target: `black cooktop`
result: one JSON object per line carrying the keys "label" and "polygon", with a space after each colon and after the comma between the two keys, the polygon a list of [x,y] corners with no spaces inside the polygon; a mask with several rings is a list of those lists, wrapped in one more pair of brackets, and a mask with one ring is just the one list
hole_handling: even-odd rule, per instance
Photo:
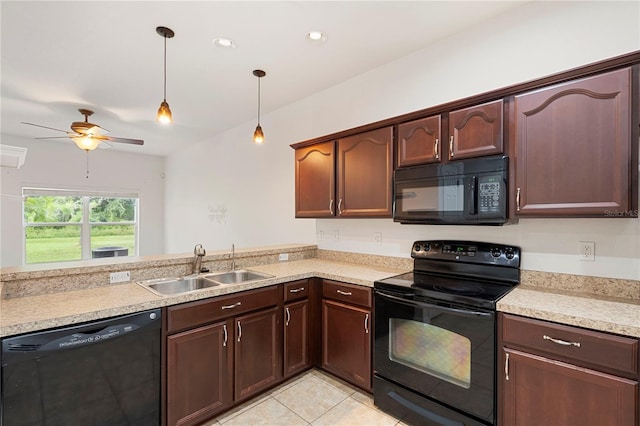
{"label": "black cooktop", "polygon": [[490,243],[463,241],[437,240],[417,241],[413,244],[411,255],[414,260],[414,271],[374,282],[374,289],[387,290],[401,297],[417,300],[439,301],[495,310],[496,302],[519,283],[520,247]]}

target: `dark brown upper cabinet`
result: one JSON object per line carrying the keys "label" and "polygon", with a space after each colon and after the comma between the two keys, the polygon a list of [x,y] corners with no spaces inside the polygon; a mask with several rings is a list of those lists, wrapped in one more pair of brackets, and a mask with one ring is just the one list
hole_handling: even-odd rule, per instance
{"label": "dark brown upper cabinet", "polygon": [[334,206],[335,188],[335,142],[332,141],[296,149],[295,154],[295,204],[296,208],[295,217],[300,218],[308,217],[312,218],[333,217],[335,210]]}
{"label": "dark brown upper cabinet", "polygon": [[632,68],[625,68],[598,75],[554,85],[516,96],[514,104],[515,126],[510,132],[515,140],[515,182],[512,186],[516,215],[522,217],[586,216],[601,217],[614,216],[637,217],[637,190],[633,190],[634,169],[637,165],[637,151],[633,156],[632,117]]}
{"label": "dark brown upper cabinet", "polygon": [[441,114],[429,117],[420,119],[398,125],[397,156],[397,167],[402,167],[423,164],[441,162]]}
{"label": "dark brown upper cabinet", "polygon": [[448,160],[452,160],[503,153],[503,100],[498,100],[483,104],[457,110],[449,113],[449,138],[446,150]]}
{"label": "dark brown upper cabinet", "polygon": [[311,217],[315,218],[332,217],[392,217],[393,129],[391,126],[339,139],[335,142],[327,142],[296,149],[295,155],[296,217]]}

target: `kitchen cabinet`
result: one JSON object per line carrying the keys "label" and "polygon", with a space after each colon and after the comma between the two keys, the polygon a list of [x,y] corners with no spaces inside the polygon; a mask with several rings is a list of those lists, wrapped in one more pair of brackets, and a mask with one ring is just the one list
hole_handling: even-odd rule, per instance
{"label": "kitchen cabinet", "polygon": [[372,319],[372,294],[371,289],[365,287],[337,282],[324,279],[322,293],[322,368],[331,373],[369,392],[372,390],[372,338],[373,334],[371,329]]}
{"label": "kitchen cabinet", "polygon": [[612,425],[637,425],[639,420],[638,381],[639,376],[638,339],[630,338],[506,314],[499,314],[499,331],[500,361],[504,367],[499,381],[499,423],[505,425],[528,424],[553,424],[589,426]]}
{"label": "kitchen cabinet", "polygon": [[448,151],[447,159],[452,160],[498,154],[503,153],[503,102],[502,99],[449,112],[448,126],[449,134]]}
{"label": "kitchen cabinet", "polygon": [[511,136],[515,141],[515,185],[513,185],[516,215],[522,217],[592,216],[597,217],[637,217],[637,188],[632,182],[637,182],[637,153],[631,147],[637,143],[637,132],[632,136],[632,122],[637,129],[637,112],[632,119],[632,67],[554,85],[515,96],[514,104],[515,118]]}
{"label": "kitchen cabinet", "polygon": [[281,380],[281,339],[279,306],[281,298],[280,287],[274,286],[168,307],[167,314],[166,416],[168,425],[191,425],[198,424],[238,402],[254,395]]}
{"label": "kitchen cabinet", "polygon": [[310,284],[309,280],[300,280],[287,283],[283,286],[284,293],[283,297],[284,301],[284,316],[283,325],[284,330],[283,339],[284,343],[283,364],[283,372],[285,379],[311,367],[312,363],[311,351],[313,346],[310,341],[312,334],[311,330],[310,313],[311,310],[309,298],[310,290]]}
{"label": "kitchen cabinet", "polygon": [[441,114],[436,115],[404,123],[398,125],[398,130],[397,151],[396,155],[397,161],[397,167],[403,167],[421,164],[435,163],[441,161]]}
{"label": "kitchen cabinet", "polygon": [[387,127],[339,139],[335,142],[329,142],[296,149],[296,167],[295,171],[296,189],[296,217],[391,217],[392,211],[393,136],[393,127]]}

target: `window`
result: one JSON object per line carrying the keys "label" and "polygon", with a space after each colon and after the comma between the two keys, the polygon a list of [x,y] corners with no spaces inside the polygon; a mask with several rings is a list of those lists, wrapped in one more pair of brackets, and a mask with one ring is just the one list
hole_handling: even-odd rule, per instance
{"label": "window", "polygon": [[137,255],[138,217],[138,194],[122,193],[31,188],[23,188],[23,218],[25,242],[24,263],[28,264],[37,263],[79,260],[101,257]]}

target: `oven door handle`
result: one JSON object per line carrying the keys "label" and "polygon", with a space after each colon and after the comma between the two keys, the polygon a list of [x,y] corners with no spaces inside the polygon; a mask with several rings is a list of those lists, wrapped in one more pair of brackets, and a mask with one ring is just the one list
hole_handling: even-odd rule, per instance
{"label": "oven door handle", "polygon": [[[380,296],[391,300],[409,305],[423,308],[436,309],[448,312],[452,312],[463,315],[467,316],[480,317],[489,317],[493,316],[493,312],[484,312],[473,310],[461,309],[449,307],[440,306],[434,303],[426,303],[392,295],[384,292],[380,290],[376,290],[376,294]],[[412,296],[414,294],[408,294]]]}

